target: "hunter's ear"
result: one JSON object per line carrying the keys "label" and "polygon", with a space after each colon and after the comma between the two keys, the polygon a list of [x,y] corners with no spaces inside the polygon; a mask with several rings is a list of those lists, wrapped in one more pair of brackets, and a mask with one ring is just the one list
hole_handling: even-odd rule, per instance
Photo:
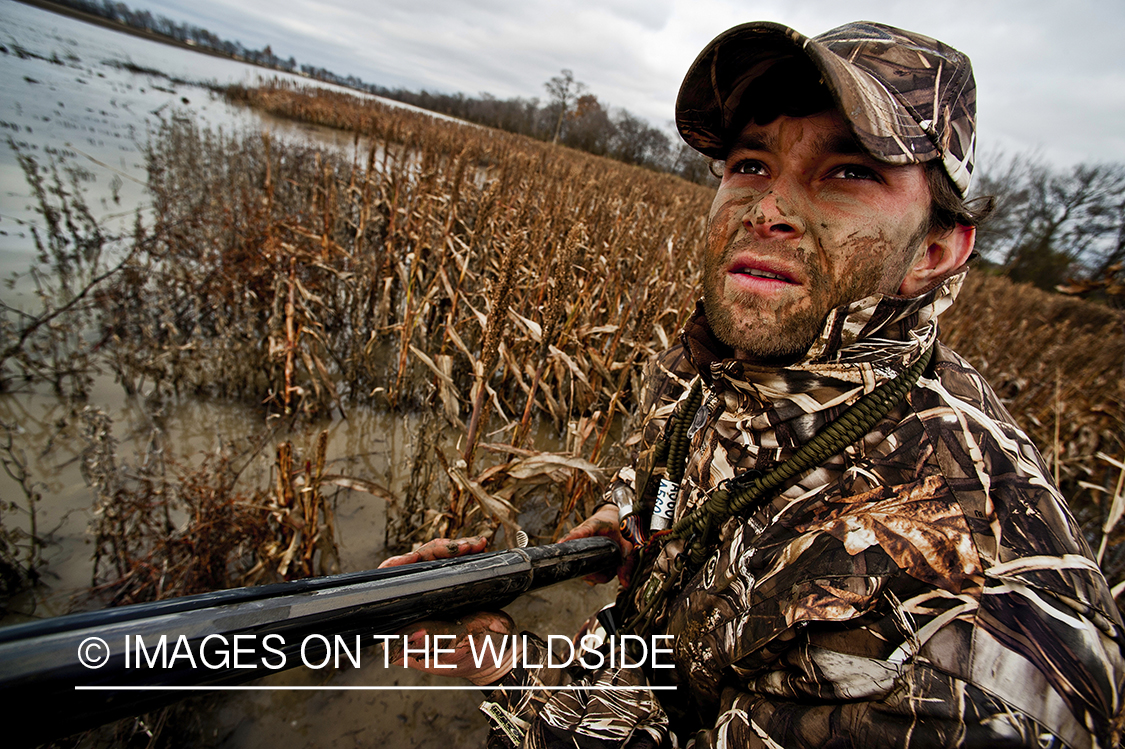
{"label": "hunter's ear", "polygon": [[968,261],[974,247],[976,228],[960,225],[951,230],[936,230],[927,235],[923,250],[914,264],[907,273],[899,289],[899,294],[906,297],[916,296],[936,281],[944,277]]}

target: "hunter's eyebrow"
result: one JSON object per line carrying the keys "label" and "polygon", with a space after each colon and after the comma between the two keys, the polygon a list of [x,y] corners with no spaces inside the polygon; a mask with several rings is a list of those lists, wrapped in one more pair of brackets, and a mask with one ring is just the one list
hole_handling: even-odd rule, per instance
{"label": "hunter's eyebrow", "polygon": [[754,132],[752,133],[744,133],[739,136],[732,145],[729,152],[732,152],[738,149],[773,152],[773,147],[776,143],[776,138],[761,132]]}

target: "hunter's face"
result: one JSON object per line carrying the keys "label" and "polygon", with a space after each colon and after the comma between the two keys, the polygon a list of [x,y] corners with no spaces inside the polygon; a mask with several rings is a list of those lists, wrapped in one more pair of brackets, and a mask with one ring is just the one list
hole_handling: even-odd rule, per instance
{"label": "hunter's face", "polygon": [[765,363],[791,361],[803,355],[816,339],[831,309],[876,293],[896,293],[925,240],[931,199],[921,165],[894,166],[874,160],[858,147],[839,114],[833,111],[801,118],[781,117],[766,125],[748,124],[732,147],[710,213],[704,271],[704,300],[709,322],[716,336],[744,358]]}

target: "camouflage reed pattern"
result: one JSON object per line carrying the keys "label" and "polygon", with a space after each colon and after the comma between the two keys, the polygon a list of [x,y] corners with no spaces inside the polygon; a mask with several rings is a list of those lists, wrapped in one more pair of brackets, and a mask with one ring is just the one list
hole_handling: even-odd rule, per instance
{"label": "camouflage reed pattern", "polygon": [[[977,746],[990,742],[1059,747],[1106,747],[1118,745],[1123,697],[1125,626],[1089,548],[1034,449],[978,374],[954,353],[939,344],[935,362],[900,404],[868,434],[745,515],[728,519],[709,560],[658,607],[653,632],[672,635],[674,672],[651,671],[649,684],[679,686],[654,706],[648,694],[631,692],[607,707],[600,695],[527,693],[504,700],[494,693],[490,710],[526,726],[527,746],[547,746],[549,737],[582,736],[589,746],[612,746],[634,727],[656,745],[672,731],[696,746],[825,746],[834,738],[858,746]],[[936,314],[948,305],[964,277],[957,276],[918,299],[872,297],[850,305],[826,325],[825,344],[793,367],[766,370],[731,358],[698,314],[685,332],[684,343],[664,353],[649,372],[648,417],[639,446],[639,470],[646,471],[666,420],[699,375],[706,382],[706,421],[692,442],[675,518],[700,505],[722,481],[746,471],[767,471],[784,460],[864,393],[898,373],[929,349],[937,335]],[[513,683],[634,683],[627,668],[559,673],[512,672]],[[682,542],[674,541],[651,563],[654,574],[671,576]],[[606,494],[635,487],[636,473],[621,471]],[[493,745],[504,746],[503,731],[496,729]],[[640,504],[652,507],[652,489]],[[640,585],[622,597],[641,595]]]}

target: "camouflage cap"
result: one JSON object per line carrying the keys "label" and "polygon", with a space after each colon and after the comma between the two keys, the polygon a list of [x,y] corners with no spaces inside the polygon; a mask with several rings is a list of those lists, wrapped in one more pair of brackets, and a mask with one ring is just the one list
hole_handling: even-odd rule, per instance
{"label": "camouflage cap", "polygon": [[839,109],[861,145],[876,159],[895,164],[923,163],[938,158],[963,196],[967,193],[974,164],[976,91],[970,61],[964,54],[932,38],[877,23],[855,21],[810,39],[783,24],[756,22],[733,27],[716,37],[693,62],[681,86],[676,107],[677,126],[688,145],[713,158],[725,159],[727,147],[747,120],[733,121],[737,115],[753,114],[753,105],[742,101],[744,91],[779,61],[803,55],[816,66]]}

